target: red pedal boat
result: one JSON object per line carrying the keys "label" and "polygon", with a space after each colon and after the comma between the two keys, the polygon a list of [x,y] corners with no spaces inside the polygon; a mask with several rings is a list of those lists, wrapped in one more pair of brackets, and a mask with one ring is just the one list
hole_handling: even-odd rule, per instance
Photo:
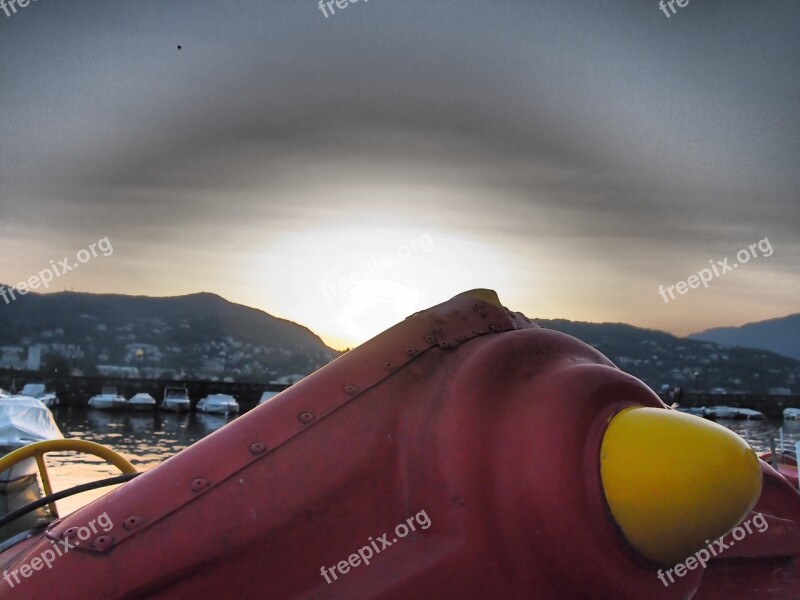
{"label": "red pedal boat", "polygon": [[[668,409],[651,390],[582,341],[541,327],[502,306],[493,291],[475,290],[412,316],[211,435],[76,512],[0,546],[0,598],[128,598],[411,599],[451,598],[468,599],[800,599],[800,495],[735,434],[709,421]],[[125,459],[108,455],[125,472]],[[0,459],[0,470],[14,457]]]}

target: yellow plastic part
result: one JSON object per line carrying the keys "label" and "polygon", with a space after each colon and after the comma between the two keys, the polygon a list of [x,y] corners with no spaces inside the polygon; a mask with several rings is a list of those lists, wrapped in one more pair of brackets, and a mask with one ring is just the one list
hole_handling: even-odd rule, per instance
{"label": "yellow plastic part", "polygon": [[[0,472],[7,470],[23,460],[34,457],[37,463],[42,481],[45,495],[52,494],[51,484],[43,457],[47,452],[76,451],[94,455],[104,459],[116,467],[124,474],[137,473],[136,468],[122,456],[110,449],[97,443],[84,440],[70,439],[61,439],[57,440],[48,440],[30,444],[16,450],[0,458]],[[51,502],[50,509],[54,516],[58,516],[56,504]]]}
{"label": "yellow plastic part", "polygon": [[758,500],[762,486],[762,475],[757,456],[744,440],[729,430],[710,421],[671,410],[645,407],[631,407],[623,410],[611,419],[601,445],[600,466],[604,494],[613,517],[630,544],[646,558],[663,565],[671,565],[681,562],[711,541],[729,532],[743,520]]}

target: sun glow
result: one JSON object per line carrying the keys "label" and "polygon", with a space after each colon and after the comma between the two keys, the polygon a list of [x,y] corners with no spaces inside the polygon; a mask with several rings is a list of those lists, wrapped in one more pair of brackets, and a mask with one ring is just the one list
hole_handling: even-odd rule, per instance
{"label": "sun glow", "polygon": [[253,289],[260,297],[245,300],[252,305],[268,307],[270,313],[304,324],[320,335],[326,343],[338,349],[358,345],[417,311],[443,301],[466,290],[478,287],[505,288],[510,281],[509,260],[492,242],[420,223],[362,218],[331,223],[301,232],[295,232],[273,239],[254,260],[260,264],[258,272],[265,274]]}

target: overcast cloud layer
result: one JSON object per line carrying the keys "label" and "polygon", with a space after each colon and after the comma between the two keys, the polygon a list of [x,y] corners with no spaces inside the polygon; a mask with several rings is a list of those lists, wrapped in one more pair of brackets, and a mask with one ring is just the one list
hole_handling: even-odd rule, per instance
{"label": "overcast cloud layer", "polygon": [[[493,285],[507,305],[536,316],[621,321],[683,333],[716,325],[740,323],[798,312],[800,239],[800,4],[787,0],[769,2],[694,0],[668,19],[654,2],[440,2],[361,1],[326,18],[313,1],[98,1],[38,0],[8,18],[0,11],[0,282],[15,283],[106,235],[115,243],[113,259],[98,261],[60,279],[58,289],[165,295],[207,290],[309,325],[333,343],[354,341],[370,332],[354,332],[356,284],[332,294],[324,287],[351,274],[382,281],[379,295],[400,313],[440,301],[469,287]],[[662,302],[657,286],[673,284],[767,236],[775,252],[669,303]],[[362,271],[372,257],[396,256],[405,243],[427,234],[436,244],[372,275]]]}

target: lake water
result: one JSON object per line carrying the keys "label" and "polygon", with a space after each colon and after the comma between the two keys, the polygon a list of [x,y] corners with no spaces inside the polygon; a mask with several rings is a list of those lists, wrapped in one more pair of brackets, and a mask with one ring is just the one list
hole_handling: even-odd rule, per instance
{"label": "lake water", "polygon": [[[147,413],[127,412],[105,412],[86,408],[70,407],[55,407],[53,411],[57,423],[65,437],[93,441],[111,448],[125,457],[141,471],[150,469],[181,450],[223,426],[235,417],[197,413],[177,414],[152,411]],[[73,453],[52,453],[47,459],[54,490],[58,491],[83,483],[118,475],[118,471],[103,460],[89,455]],[[719,421],[721,425],[728,427],[747,440],[757,452],[770,450],[770,438],[778,439],[778,429],[783,427],[786,444],[794,448],[794,443],[800,440],[800,421]],[[111,488],[103,488],[58,501],[59,514],[65,515],[108,492]]]}
{"label": "lake water", "polygon": [[[148,470],[233,420],[237,416],[211,415],[195,412],[179,414],[158,411],[146,412],[107,412],[81,407],[54,407],[53,412],[57,424],[66,438],[76,438],[95,442],[111,448],[127,459],[140,471]],[[72,452],[46,454],[48,467],[54,491],[60,491],[79,484],[119,475],[119,471],[102,459],[89,455]],[[108,493],[113,487],[91,491],[59,501],[57,505],[61,516],[66,515],[96,498]]]}

